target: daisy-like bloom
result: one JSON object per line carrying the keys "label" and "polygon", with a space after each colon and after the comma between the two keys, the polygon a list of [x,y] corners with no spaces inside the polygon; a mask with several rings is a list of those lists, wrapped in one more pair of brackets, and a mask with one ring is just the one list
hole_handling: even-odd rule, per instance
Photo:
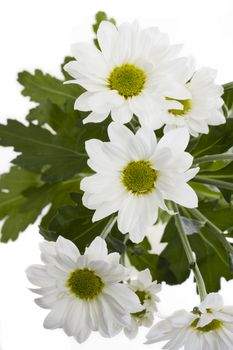
{"label": "daisy-like bloom", "polygon": [[[77,83],[87,90],[76,100],[74,108],[83,111],[92,111],[83,122],[100,122],[107,118],[110,112],[113,120],[124,124],[130,121],[134,113],[139,118],[141,125],[148,125],[153,123],[153,128],[160,128],[163,124],[161,105],[164,105],[164,97],[169,96],[175,99],[187,99],[191,97],[187,88],[176,79],[185,64],[186,58],[176,59],[177,55],[180,50],[180,45],[169,46],[168,36],[154,27],[141,30],[136,22],[131,24],[127,23],[120,25],[118,29],[110,22],[104,21],[100,24],[97,35],[100,51],[93,44],[83,43],[72,44],[72,52],[76,60],[68,63],[64,68],[74,79],[67,83]],[[176,108],[178,102],[170,101],[170,108]]]}
{"label": "daisy-like bloom", "polygon": [[130,288],[137,294],[143,307],[143,310],[139,312],[131,314],[131,322],[130,326],[126,327],[124,331],[127,337],[131,339],[135,337],[138,333],[138,329],[140,326],[151,327],[153,323],[154,317],[154,313],[157,309],[156,303],[160,301],[157,295],[157,293],[161,291],[161,285],[156,282],[157,281],[152,281],[152,277],[148,268],[143,271],[134,273],[130,279],[128,283]]}
{"label": "daisy-like bloom", "polygon": [[180,128],[167,133],[157,142],[154,132],[150,129],[140,127],[135,136],[126,126],[113,122],[108,126],[109,143],[94,139],[86,141],[86,150],[89,156],[88,165],[97,173],[81,180],[81,189],[85,192],[83,196],[83,204],[90,209],[96,209],[92,221],[97,221],[118,211],[118,228],[124,234],[128,232],[133,243],[142,241],[148,228],[154,225],[157,219],[159,207],[171,213],[164,202],[165,199],[170,200],[189,208],[197,207],[198,203],[197,195],[187,183],[198,172],[199,168],[189,169],[192,164],[193,158],[190,154],[184,151],[189,141],[189,134],[186,128]]}
{"label": "daisy-like bloom", "polygon": [[[223,87],[219,85],[215,84],[216,72],[215,70],[208,68],[204,68],[194,72],[192,64],[188,70],[180,78],[182,83],[182,78],[185,87],[189,90],[191,97],[187,99],[179,100],[175,101],[179,104],[175,109],[168,106],[164,116],[164,120],[166,125],[165,132],[173,129],[177,127],[187,127],[191,135],[196,137],[200,133],[207,134],[209,131],[208,125],[219,125],[225,123],[225,119],[222,108],[224,102],[221,97],[223,93]],[[169,96],[165,98],[168,103],[175,100],[174,99]]]}
{"label": "daisy-like bloom", "polygon": [[188,312],[184,310],[178,311],[168,318],[156,324],[149,332],[147,336],[147,344],[168,340],[163,349],[172,350],[184,349],[185,350],[231,350],[233,342],[233,306],[224,306],[222,297],[216,293],[210,293],[200,305],[199,308],[194,308],[193,312]]}
{"label": "daisy-like bloom", "polygon": [[140,312],[142,307],[137,296],[126,284],[120,283],[126,276],[126,270],[123,266],[119,264],[119,253],[108,254],[105,241],[98,236],[85,251],[85,255],[80,255],[78,248],[70,241],[60,236],[56,242],[43,242],[40,247],[42,253],[41,258],[45,265],[32,265],[26,271],[28,279],[34,284],[40,288],[32,291],[42,296],[34,301],[43,308],[51,310],[44,322],[44,327],[50,329],[63,328],[66,334],[74,337],[80,343],[86,340],[92,331],[99,331],[102,336],[107,337],[111,337],[115,335],[124,327],[130,324],[131,319],[130,314],[133,312]]}

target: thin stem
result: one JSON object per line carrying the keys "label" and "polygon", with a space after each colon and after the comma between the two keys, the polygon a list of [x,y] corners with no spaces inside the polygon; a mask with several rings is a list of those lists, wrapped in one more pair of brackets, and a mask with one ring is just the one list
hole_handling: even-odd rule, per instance
{"label": "thin stem", "polygon": [[194,159],[193,164],[197,164],[209,162],[220,160],[233,160],[233,153],[225,153],[221,154],[207,155],[200,157]]}
{"label": "thin stem", "polygon": [[197,209],[196,208],[194,209],[190,209],[190,211],[196,219],[203,221],[205,221],[211,229],[212,231],[215,235],[221,242],[225,249],[233,255],[233,248],[229,242],[228,242],[224,236],[224,233],[211,221]]}
{"label": "thin stem", "polygon": [[197,176],[191,180],[194,182],[195,182],[207,184],[215,186],[219,188],[225,189],[233,191],[233,185],[232,183],[220,180],[212,179],[213,178],[208,178],[204,176]]}
{"label": "thin stem", "polygon": [[108,235],[111,231],[117,220],[117,216],[112,216],[109,220],[108,222],[102,231],[100,235],[100,237],[103,237],[101,238],[106,239]]}
{"label": "thin stem", "polygon": [[206,298],[207,294],[204,281],[199,268],[197,264],[195,256],[193,252],[187,236],[184,230],[182,222],[180,218],[179,210],[176,204],[175,203],[173,204],[174,210],[177,214],[175,216],[175,221],[178,232],[185,252],[190,266],[194,274],[198,289],[201,301],[202,301]]}

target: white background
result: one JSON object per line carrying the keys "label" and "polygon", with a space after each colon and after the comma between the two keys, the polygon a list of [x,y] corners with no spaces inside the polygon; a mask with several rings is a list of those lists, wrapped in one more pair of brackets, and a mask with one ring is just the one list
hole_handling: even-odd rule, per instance
{"label": "white background", "polygon": [[[7,117],[23,120],[29,108],[32,104],[20,95],[20,87],[16,82],[16,73],[24,69],[32,71],[36,67],[55,75],[60,76],[59,66],[64,56],[70,53],[69,49],[71,41],[78,40],[92,40],[91,24],[95,13],[99,10],[103,10],[116,18],[118,22],[139,19],[143,26],[152,25],[159,26],[161,30],[169,33],[173,43],[186,43],[184,52],[196,56],[199,66],[207,65],[219,70],[218,83],[224,83],[233,80],[232,25],[233,4],[232,0],[111,0],[0,0],[0,121],[4,123]],[[33,225],[15,242],[0,246],[0,349],[7,350],[23,349],[25,350],[70,349],[74,350],[80,348],[78,344],[64,335],[62,331],[48,331],[43,329],[42,325],[46,312],[33,304],[33,296],[28,290],[29,284],[25,277],[24,270],[29,264],[39,262],[38,243],[41,239],[38,233],[37,225]],[[191,309],[198,301],[192,279],[181,286],[173,287],[164,287],[161,296],[160,312],[167,314],[179,308],[186,308]],[[142,331],[137,339],[130,343],[122,334],[113,339],[107,340],[94,335],[81,347],[84,349],[98,348],[105,349],[109,347],[127,349],[128,346],[133,346],[135,350],[148,347],[143,344],[145,331]],[[0,167],[1,172],[8,170],[13,154],[11,150],[1,148]],[[222,283],[222,294],[225,298],[226,303],[233,303],[232,299],[233,283]],[[153,345],[148,348],[161,349],[161,345]]]}

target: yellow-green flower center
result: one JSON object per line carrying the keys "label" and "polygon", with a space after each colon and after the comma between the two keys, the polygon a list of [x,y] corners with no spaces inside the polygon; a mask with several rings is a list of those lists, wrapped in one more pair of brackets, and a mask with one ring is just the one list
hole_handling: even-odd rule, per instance
{"label": "yellow-green flower center", "polygon": [[146,194],[150,193],[154,188],[157,177],[157,171],[151,167],[152,164],[148,161],[141,160],[139,161],[133,161],[131,162],[123,169],[122,174],[122,182],[129,192],[139,195]]}
{"label": "yellow-green flower center", "polygon": [[142,91],[144,87],[146,80],[146,76],[145,72],[141,69],[131,64],[124,64],[124,65],[117,67],[114,68],[110,75],[108,79],[109,88],[113,90],[117,90],[119,94],[120,95],[125,97],[126,98],[135,96],[139,95]]}
{"label": "yellow-green flower center", "polygon": [[167,97],[165,98],[168,100],[174,100],[182,104],[183,106],[183,110],[173,109],[169,109],[168,112],[178,116],[183,116],[188,113],[192,106],[192,100],[190,99],[183,100],[179,100]]}
{"label": "yellow-green flower center", "polygon": [[206,333],[217,330],[223,327],[223,322],[219,320],[215,319],[210,322],[210,323],[203,327],[197,327],[198,321],[199,323],[200,318],[196,318],[191,325],[191,327],[199,331],[199,332]]}
{"label": "yellow-green flower center", "polygon": [[98,276],[92,271],[86,268],[84,269],[78,269],[72,272],[71,273],[69,279],[68,279],[66,284],[68,288],[69,288],[71,293],[75,294],[75,296],[81,299],[87,300],[91,300],[97,297],[101,292],[104,286],[104,284],[99,276]]}

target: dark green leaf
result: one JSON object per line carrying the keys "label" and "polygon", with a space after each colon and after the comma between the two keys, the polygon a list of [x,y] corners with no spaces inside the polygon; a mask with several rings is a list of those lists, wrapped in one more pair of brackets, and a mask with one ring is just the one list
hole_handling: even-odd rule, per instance
{"label": "dark green leaf", "polygon": [[196,144],[191,151],[192,155],[195,157],[199,157],[205,155],[217,154],[225,152],[229,150],[233,145],[233,119],[228,118],[225,124],[218,126],[214,126],[210,127],[210,132],[206,135],[202,135],[197,139]]}
{"label": "dark green leaf", "polygon": [[85,167],[86,163],[86,157],[81,155],[77,150],[69,148],[65,143],[65,142],[55,135],[52,134],[47,130],[32,124],[27,127],[15,120],[8,120],[8,125],[0,125],[0,144],[4,146],[13,146],[16,152],[22,152],[22,154],[16,157],[13,162],[23,168],[32,171],[42,172],[42,180],[49,183],[61,181],[72,177]]}
{"label": "dark green leaf", "polygon": [[32,101],[40,103],[49,99],[53,103],[57,105],[62,108],[67,101],[67,99],[74,102],[77,97],[84,91],[79,85],[73,84],[68,85],[64,85],[62,81],[48,74],[44,74],[42,71],[37,69],[34,74],[32,74],[26,71],[21,72],[18,76],[18,81],[23,87],[22,94],[29,97]]}
{"label": "dark green leaf", "polygon": [[37,174],[27,172],[27,171],[13,167],[12,167],[9,173],[1,175],[0,182],[0,220],[5,219],[2,227],[1,238],[1,242],[6,242],[11,239],[11,240],[15,240],[18,236],[21,231],[24,231],[29,224],[34,222],[38,214],[37,208],[34,209],[30,208],[26,211],[21,210],[22,205],[24,204],[26,200],[22,193],[25,189],[29,188],[33,188],[39,184],[39,178]]}
{"label": "dark green leaf", "polygon": [[72,240],[82,252],[84,251],[86,246],[90,244],[93,239],[97,236],[100,235],[110,218],[108,218],[92,223],[93,211],[88,209],[83,206],[81,198],[81,194],[76,193],[72,195],[72,199],[75,200],[76,206],[72,205],[61,207],[48,226],[48,229],[41,228],[41,233],[45,239],[54,241],[61,235],[66,238]]}
{"label": "dark green leaf", "polygon": [[233,82],[228,83],[223,85],[224,89],[224,93],[223,98],[226,106],[229,112],[232,109],[233,105]]}
{"label": "dark green leaf", "polygon": [[228,253],[223,246],[217,237],[212,233],[211,229],[206,226],[199,235],[194,235],[190,237],[191,244],[196,254],[197,262],[204,280],[206,288],[208,293],[212,292],[216,292],[220,290],[221,286],[221,278],[223,277],[227,280],[233,279],[233,274],[230,269],[230,263]]}
{"label": "dark green leaf", "polygon": [[166,247],[160,255],[160,259],[166,259],[168,262],[168,272],[172,273],[175,277],[172,282],[165,280],[166,283],[171,284],[180,284],[184,282],[188,278],[190,273],[189,264],[186,256],[176,227],[174,218],[172,217],[166,226],[162,240],[163,243],[167,242],[168,243]]}
{"label": "dark green leaf", "polygon": [[[210,229],[205,225],[198,234],[189,236],[189,240],[197,258],[197,263],[200,269],[204,279],[208,293],[218,291],[220,287],[221,276],[227,280],[232,279],[233,275],[230,270],[229,257],[228,252],[216,235],[214,235]],[[184,250],[179,237],[179,234],[175,225],[174,218],[171,218],[165,230],[162,242],[168,242],[168,244],[160,256],[168,261],[169,265],[169,269],[174,275],[176,279],[175,284],[180,284],[188,278],[190,271],[188,261],[184,252]],[[166,279],[165,281],[170,284]]]}

